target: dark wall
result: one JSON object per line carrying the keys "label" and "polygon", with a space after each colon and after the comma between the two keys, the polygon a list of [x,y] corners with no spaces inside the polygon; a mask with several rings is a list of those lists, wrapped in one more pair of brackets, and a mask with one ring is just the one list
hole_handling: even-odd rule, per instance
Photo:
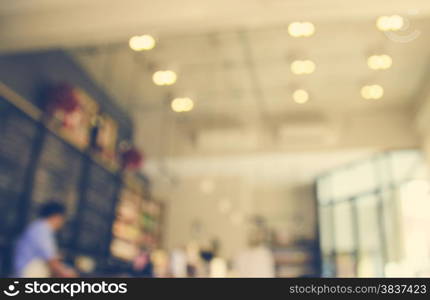
{"label": "dark wall", "polygon": [[68,54],[60,50],[26,53],[0,55],[0,81],[7,85],[16,92],[39,107],[43,106],[42,100],[40,95],[46,87],[59,82],[65,82],[81,88],[87,92],[94,100],[98,101],[103,111],[113,117],[119,123],[119,134],[121,139],[130,139],[132,136],[132,122],[129,116],[121,109],[114,102],[104,91],[91,80],[86,72],[78,66]]}

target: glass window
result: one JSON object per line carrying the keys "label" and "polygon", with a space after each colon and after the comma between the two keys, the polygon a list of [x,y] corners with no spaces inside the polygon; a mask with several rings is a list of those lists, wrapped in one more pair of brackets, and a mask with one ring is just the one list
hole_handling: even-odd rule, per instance
{"label": "glass window", "polygon": [[376,178],[375,178],[377,186],[383,190],[390,188],[390,185],[392,181],[391,174],[391,165],[390,155],[386,153],[383,154],[378,156],[377,156],[374,161],[376,175],[375,173]]}
{"label": "glass window", "polygon": [[390,152],[391,159],[393,176],[393,180],[397,183],[399,183],[408,179],[412,178],[416,169],[422,162],[423,158],[421,154],[418,150],[404,150],[400,151]]}
{"label": "glass window", "polygon": [[339,253],[349,253],[353,252],[355,247],[354,242],[354,238],[353,219],[351,205],[349,201],[345,201],[336,204],[334,208],[334,226],[335,230],[336,252]]}
{"label": "glass window", "polygon": [[319,223],[321,250],[324,255],[330,255],[334,249],[333,228],[333,223],[332,210],[330,206],[319,206]]}
{"label": "glass window", "polygon": [[373,160],[368,160],[355,165],[351,171],[352,175],[350,181],[351,195],[357,195],[371,191],[375,189],[378,183],[375,176],[375,165]]}
{"label": "glass window", "polygon": [[327,175],[326,176],[320,177],[318,181],[317,182],[317,194],[318,202],[324,204],[329,203],[332,196],[331,194],[330,177],[332,176]]}
{"label": "glass window", "polygon": [[355,242],[352,206],[350,201],[343,201],[336,204],[334,208],[335,241],[336,245],[336,274],[340,277],[351,277],[355,276]]}
{"label": "glass window", "polygon": [[386,251],[387,257],[386,256],[387,263],[396,262],[400,261],[402,252],[401,245],[402,235],[401,237],[400,217],[400,213],[399,200],[397,195],[398,194],[391,190],[387,190],[382,192],[381,196],[383,200],[383,222],[386,247]]}
{"label": "glass window", "polygon": [[413,180],[401,186],[400,193],[401,201],[402,221],[404,244],[404,252],[403,261],[412,276],[428,275],[430,272],[430,240],[428,230],[430,226],[430,222],[428,217],[428,213],[430,209],[430,194],[429,196],[430,187],[428,181],[418,180]]}
{"label": "glass window", "polygon": [[362,277],[397,276],[413,275],[422,276],[430,274],[430,236],[427,232],[430,225],[428,214],[430,207],[430,186],[428,166],[425,162],[422,153],[417,149],[395,151],[379,154],[364,161],[335,170],[326,176],[319,179],[317,185],[320,208],[320,232],[321,244],[324,260],[323,266],[325,273],[333,271],[334,275],[346,277],[352,275]]}
{"label": "glass window", "polygon": [[362,196],[356,200],[358,219],[358,273],[359,277],[378,277],[383,275],[382,269],[383,271],[382,250],[380,240],[381,237],[380,232],[378,209],[378,203],[379,199],[374,195]]}
{"label": "glass window", "polygon": [[345,168],[335,172],[332,176],[332,188],[334,201],[339,201],[347,198],[352,194],[351,191],[353,175],[351,172],[351,168]]}
{"label": "glass window", "polygon": [[356,195],[374,190],[377,186],[377,182],[375,176],[375,166],[372,160],[368,160],[355,164],[350,167],[336,171],[332,176],[333,180],[332,186],[333,194],[334,201],[344,199]]}
{"label": "glass window", "polygon": [[332,255],[323,255],[322,260],[323,258],[322,267],[322,277],[334,277],[335,275],[335,264]]}

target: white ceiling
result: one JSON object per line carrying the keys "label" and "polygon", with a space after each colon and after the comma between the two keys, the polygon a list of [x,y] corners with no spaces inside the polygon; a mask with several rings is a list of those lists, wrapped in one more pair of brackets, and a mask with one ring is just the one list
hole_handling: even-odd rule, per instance
{"label": "white ceiling", "polygon": [[46,45],[72,44],[85,42],[110,41],[126,38],[141,31],[149,31],[160,35],[177,34],[239,29],[252,29],[271,26],[283,25],[287,22],[302,19],[309,19],[318,23],[330,20],[341,22],[353,22],[359,20],[373,20],[379,15],[395,13],[406,14],[413,10],[419,10],[420,15],[427,16],[430,11],[430,3],[425,0],[384,0],[374,1],[368,0],[359,2],[348,0],[249,0],[245,2],[238,0],[203,1],[195,0],[167,0],[163,1],[149,0],[127,0],[123,1],[111,0],[59,0],[1,0],[0,11],[3,23],[9,26],[1,28],[1,36],[9,42],[1,46],[5,48],[14,48],[18,44],[22,46],[35,44]]}
{"label": "white ceiling", "polygon": [[[213,155],[276,152],[345,148],[356,149],[361,147],[382,149],[414,146],[418,143],[411,124],[410,109],[425,81],[430,58],[429,53],[430,2],[426,0],[382,0],[376,1],[320,0],[221,0],[215,1],[181,0],[160,1],[150,0],[73,0],[68,1],[48,0],[0,0],[0,51],[10,51],[59,47],[67,49],[110,94],[133,115],[137,129],[136,139],[151,157],[161,158],[165,156],[209,154]],[[392,36],[381,33],[374,27],[377,16],[395,14],[402,15],[409,23],[409,28]],[[128,49],[127,42],[131,35],[149,33],[156,37],[157,45],[152,51],[136,53]],[[316,27],[316,35],[306,39],[294,39],[287,34],[288,23],[300,20],[312,21]],[[173,87],[156,87],[151,80],[153,71],[170,68],[178,73],[178,81]],[[366,63],[367,55],[387,53],[393,57],[393,67],[386,71],[370,71]],[[188,96],[195,100],[195,110],[181,116],[170,111],[168,102],[175,96]],[[301,76],[293,75],[288,68],[293,59],[311,59],[318,65],[315,74]],[[385,88],[384,98],[376,101],[364,101],[360,96],[360,87],[367,83],[378,83]],[[310,92],[311,101],[304,105],[295,104],[290,96],[295,88],[304,88]],[[283,139],[278,137],[287,132]]]}
{"label": "white ceiling", "polygon": [[[410,103],[426,69],[429,56],[426,47],[430,37],[423,34],[410,43],[396,43],[377,30],[371,20],[346,23],[337,22],[317,24],[317,35],[308,39],[295,39],[288,36],[287,25],[248,31],[234,30],[201,34],[190,34],[160,38],[156,48],[146,53],[135,54],[124,44],[113,46],[77,49],[72,52],[103,82],[109,81],[105,84],[118,99],[132,102],[134,108],[151,109],[160,103],[160,98],[169,93],[179,96],[191,96],[197,103],[195,113],[209,114],[218,113],[236,118],[239,111],[247,115],[253,112],[261,116],[301,112],[324,112],[329,114],[354,110],[371,110]],[[179,79],[173,87],[155,87],[151,81],[152,72],[160,69],[172,69],[178,73]],[[374,53],[386,53],[392,56],[394,63],[389,71],[372,71],[367,67],[366,58]],[[361,100],[360,87],[368,83],[379,83],[385,88],[385,100],[372,102]],[[298,76],[291,73],[290,64],[295,59],[311,59],[318,65],[315,74]],[[295,88],[304,88],[310,92],[312,100],[308,105],[296,105],[290,96]],[[422,31],[430,25],[430,19],[418,19],[413,21],[413,26]],[[134,77],[134,84],[124,78]]]}
{"label": "white ceiling", "polygon": [[[232,215],[263,215],[273,224],[277,224],[289,231],[300,225],[295,216],[298,210],[307,218],[312,210],[313,196],[312,181],[322,172],[349,162],[368,157],[377,151],[418,146],[420,141],[413,123],[413,109],[429,80],[430,52],[430,0],[218,0],[214,1],[182,0],[0,0],[0,52],[8,52],[59,48],[67,50],[102,88],[130,113],[134,121],[136,142],[146,153],[145,171],[153,182],[153,194],[164,200],[171,200],[167,217],[167,245],[188,241],[189,229],[195,220],[202,220],[210,235],[215,233],[221,237],[227,251],[234,252],[245,240],[244,226],[233,226]],[[401,14],[409,23],[407,30],[388,36],[376,30],[375,21],[379,15]],[[287,26],[292,21],[312,21],[316,27],[316,35],[305,39],[294,39],[288,35]],[[157,40],[157,46],[151,51],[135,53],[128,46],[128,38],[140,34],[152,34]],[[393,56],[393,67],[385,71],[370,71],[365,61],[369,55],[383,53]],[[161,69],[171,69],[178,73],[178,81],[172,87],[159,87],[152,84],[152,73]],[[360,97],[360,87],[368,82],[382,85],[386,91],[383,99],[368,102]],[[317,65],[315,74],[298,76],[291,73],[289,66],[294,59],[312,59]],[[174,96],[189,96],[195,101],[195,110],[178,115],[170,110],[170,102]],[[299,106],[290,96],[296,87],[309,90],[311,101]],[[232,202],[232,212],[221,215],[218,205],[223,198]],[[213,183],[213,191],[208,195],[203,193],[202,184],[207,181]],[[421,123],[427,124],[425,113]]]}

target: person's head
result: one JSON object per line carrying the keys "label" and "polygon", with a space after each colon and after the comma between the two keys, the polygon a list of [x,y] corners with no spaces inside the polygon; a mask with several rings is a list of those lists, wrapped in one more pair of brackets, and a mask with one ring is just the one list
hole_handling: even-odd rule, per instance
{"label": "person's head", "polygon": [[46,220],[54,230],[59,230],[63,225],[65,221],[65,217],[66,211],[65,206],[55,201],[51,201],[42,205],[42,206],[39,211],[39,217],[42,219]]}

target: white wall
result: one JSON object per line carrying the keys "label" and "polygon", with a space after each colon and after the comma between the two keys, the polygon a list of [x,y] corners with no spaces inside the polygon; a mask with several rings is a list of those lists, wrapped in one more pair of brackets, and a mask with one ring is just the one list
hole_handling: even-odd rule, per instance
{"label": "white wall", "polygon": [[[192,240],[196,240],[204,244],[208,243],[210,239],[215,238],[220,239],[222,255],[226,257],[231,257],[246,246],[249,227],[249,217],[256,215],[262,216],[266,218],[270,227],[280,230],[291,238],[307,237],[311,239],[314,235],[315,222],[314,199],[311,185],[303,186],[294,186],[287,183],[283,186],[260,185],[256,182],[252,183],[242,178],[234,177],[216,177],[214,191],[210,194],[206,194],[199,189],[203,178],[190,178],[178,184],[172,191],[172,196],[169,202],[166,227],[166,247],[171,248],[183,245]],[[231,213],[220,212],[220,202],[230,199],[232,204]],[[242,222],[236,224],[233,216],[239,212],[244,218]],[[199,224],[201,231],[197,234],[193,229],[193,225]]]}
{"label": "white wall", "polygon": [[[229,258],[246,246],[248,229],[247,222],[237,224],[231,219],[231,215],[240,212],[244,217],[258,215],[266,218],[270,227],[280,231],[286,239],[309,238],[313,236],[315,227],[314,210],[313,180],[320,173],[330,168],[371,155],[373,149],[363,149],[358,151],[338,151],[295,153],[279,153],[231,156],[175,158],[165,160],[163,165],[167,173],[158,173],[160,165],[157,161],[149,161],[145,170],[154,177],[154,193],[162,199],[166,200],[168,210],[166,218],[165,237],[165,244],[168,249],[186,244],[194,239],[199,239],[202,244],[215,237],[221,240],[222,246],[222,254]],[[226,198],[232,201],[231,213],[220,213],[219,202]],[[209,193],[202,192],[202,182],[213,181],[213,191]],[[201,223],[201,233],[196,235],[192,230],[197,221]],[[163,174],[170,174],[167,180]]]}

